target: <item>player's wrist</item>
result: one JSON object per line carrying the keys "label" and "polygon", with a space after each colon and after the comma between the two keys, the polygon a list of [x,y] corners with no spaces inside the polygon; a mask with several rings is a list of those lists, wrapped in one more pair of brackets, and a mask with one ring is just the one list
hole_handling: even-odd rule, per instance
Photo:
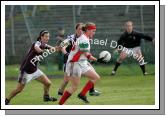
{"label": "player's wrist", "polygon": [[97,61],[97,58],[96,58],[92,56],[91,55],[90,60]]}
{"label": "player's wrist", "polygon": [[98,61],[97,60],[94,56],[91,55],[93,54],[89,54],[86,56],[88,60]]}
{"label": "player's wrist", "polygon": [[90,54],[90,53],[86,55],[87,59],[89,60],[91,58],[92,54]]}

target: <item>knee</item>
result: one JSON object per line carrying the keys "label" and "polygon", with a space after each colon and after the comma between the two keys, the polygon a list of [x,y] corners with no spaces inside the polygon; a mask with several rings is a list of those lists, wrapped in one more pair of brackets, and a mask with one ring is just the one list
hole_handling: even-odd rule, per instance
{"label": "knee", "polygon": [[124,59],[122,58],[118,58],[117,61],[118,63],[122,63]]}
{"label": "knee", "polygon": [[50,87],[52,83],[50,82],[52,81],[47,81],[49,82],[45,83],[45,86],[49,87],[49,85]]}
{"label": "knee", "polygon": [[69,82],[69,78],[67,77],[65,77],[64,80],[64,82]]}
{"label": "knee", "polygon": [[97,81],[101,79],[102,78],[98,75],[96,78]]}
{"label": "knee", "polygon": [[95,84],[96,84],[96,82],[100,80],[100,76],[98,74],[95,78],[94,76],[94,80],[91,81]]}

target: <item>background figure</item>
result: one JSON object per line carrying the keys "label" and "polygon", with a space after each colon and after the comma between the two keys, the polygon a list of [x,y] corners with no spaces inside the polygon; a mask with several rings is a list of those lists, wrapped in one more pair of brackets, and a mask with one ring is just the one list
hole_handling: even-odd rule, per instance
{"label": "background figure", "polygon": [[[56,45],[60,45],[60,44],[64,39],[65,41],[65,29],[63,27],[59,27],[57,31],[56,42],[57,40]],[[63,70],[63,55],[61,51],[58,52],[58,58],[57,56],[58,60],[58,70],[61,70],[59,71]]]}
{"label": "background figure", "polygon": [[141,40],[143,39],[148,41],[152,41],[154,45],[154,38],[152,38],[152,37],[140,32],[134,30],[133,22],[131,21],[127,21],[125,24],[125,30],[124,32],[120,37],[118,41],[118,45],[116,51],[115,49],[115,53],[119,53],[117,52],[120,51],[120,46],[124,46],[122,47],[126,49],[121,50],[120,54],[115,64],[115,66],[113,70],[112,71],[111,75],[115,75],[117,70],[120,65],[127,57],[131,57],[132,56],[139,64],[142,71],[143,75],[148,75],[148,74],[145,69],[145,64],[146,64],[148,63],[144,61],[144,58],[141,51]]}

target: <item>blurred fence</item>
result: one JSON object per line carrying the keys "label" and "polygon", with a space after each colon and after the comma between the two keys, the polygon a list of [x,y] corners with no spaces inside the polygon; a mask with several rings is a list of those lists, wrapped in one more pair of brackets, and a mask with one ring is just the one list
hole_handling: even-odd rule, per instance
{"label": "blurred fence", "polygon": [[[58,27],[64,27],[67,35],[74,33],[74,27],[77,22],[85,22],[90,21],[96,23],[97,27],[96,35],[95,35],[94,39],[103,40],[108,40],[108,42],[112,40],[118,40],[119,36],[123,31],[123,26],[126,20],[130,20],[134,21],[135,29],[146,33],[154,37],[155,31],[155,14],[154,16],[155,11],[154,6],[149,5],[143,6],[138,6],[134,5],[130,6],[122,5],[112,5],[114,6],[109,5],[105,6],[101,5],[93,6],[89,5],[79,6],[72,6],[68,5],[64,6],[63,5],[55,6],[57,5],[47,6],[31,6],[33,5],[25,6],[27,5],[21,6],[11,6],[7,5],[5,8],[5,50],[5,59],[6,64],[20,64],[26,53],[28,49],[31,45],[36,39],[39,33],[43,29],[47,29],[51,34],[50,43],[48,44],[55,45],[56,41],[55,38],[56,32]],[[145,57],[146,61],[150,63],[154,63],[155,61],[154,47],[148,42],[142,40],[142,50]],[[96,56],[98,56],[99,52],[103,50],[109,50],[112,54],[113,50],[109,45],[105,46],[100,46],[92,43],[92,53]],[[42,63],[47,64],[57,63],[57,54],[52,54]],[[131,63],[130,60],[127,60],[126,63]]]}

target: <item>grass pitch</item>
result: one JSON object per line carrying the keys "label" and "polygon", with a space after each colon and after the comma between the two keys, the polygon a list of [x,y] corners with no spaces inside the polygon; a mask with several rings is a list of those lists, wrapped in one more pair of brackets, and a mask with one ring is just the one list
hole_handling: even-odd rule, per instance
{"label": "grass pitch", "polygon": [[[98,91],[102,92],[100,96],[90,96],[87,94],[89,102],[90,101],[89,105],[154,105],[155,103],[155,77],[153,73],[153,75],[143,76],[141,72],[140,67],[136,64],[129,65],[125,65],[123,64],[118,70],[116,75],[114,76],[110,76],[111,71],[113,67],[114,66],[105,65],[101,65],[95,66],[96,71],[98,72],[101,77],[101,80],[96,84],[95,89],[100,90]],[[57,105],[59,101],[53,102],[43,102],[43,85],[38,82],[34,80],[27,84],[25,88],[22,93],[18,94],[16,97],[11,100],[11,104],[14,105]],[[41,66],[41,68],[46,75],[50,76],[50,75],[54,78],[51,78],[52,84],[50,91],[50,95],[55,97],[60,98],[57,94],[57,91],[63,79],[63,73],[62,71],[58,71],[56,70],[56,66],[51,70],[48,71],[45,67]],[[18,65],[14,65],[12,66],[6,66],[5,72],[6,74],[5,89],[5,91],[6,97],[12,89],[14,89],[17,83],[18,67]],[[65,104],[70,105],[86,105],[82,101],[77,98],[77,95],[81,90],[86,83],[87,82],[87,78],[83,77],[82,76],[80,85],[77,91],[67,100]],[[151,73],[154,72],[154,65],[147,65],[147,71]],[[71,86],[69,84],[67,87]]]}

